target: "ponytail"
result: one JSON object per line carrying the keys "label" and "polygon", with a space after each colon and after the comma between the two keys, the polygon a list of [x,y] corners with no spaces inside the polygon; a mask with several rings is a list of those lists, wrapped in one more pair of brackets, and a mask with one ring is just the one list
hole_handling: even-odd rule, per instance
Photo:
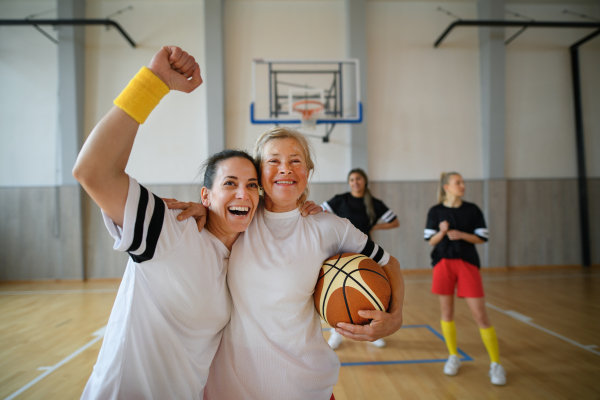
{"label": "ponytail", "polygon": [[438,191],[438,203],[443,203],[446,199],[446,192],[443,185],[448,184],[448,183],[451,176],[456,175],[460,175],[459,173],[455,172],[442,172],[441,176],[440,177]]}
{"label": "ponytail", "polygon": [[367,175],[361,168],[357,168],[352,170],[348,174],[348,181],[352,173],[357,173],[362,176],[365,181],[365,188],[363,197],[363,201],[365,205],[367,214],[369,221],[370,225],[374,225],[376,221],[376,215],[373,202],[373,198],[370,191],[368,187],[368,183],[369,183]]}
{"label": "ponytail", "polygon": [[364,194],[363,199],[366,209],[367,214],[369,218],[369,221],[370,225],[374,225],[376,221],[376,216],[373,202],[373,198],[368,187],[365,187],[365,191]]}

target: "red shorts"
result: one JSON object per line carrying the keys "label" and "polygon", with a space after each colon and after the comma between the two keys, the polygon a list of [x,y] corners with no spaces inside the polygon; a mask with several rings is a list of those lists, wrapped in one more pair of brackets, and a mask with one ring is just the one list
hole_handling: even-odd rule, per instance
{"label": "red shorts", "polygon": [[483,285],[479,270],[476,266],[461,259],[443,259],[434,266],[433,270],[432,293],[440,295],[454,295],[456,287],[456,293],[458,297],[479,298],[484,297]]}

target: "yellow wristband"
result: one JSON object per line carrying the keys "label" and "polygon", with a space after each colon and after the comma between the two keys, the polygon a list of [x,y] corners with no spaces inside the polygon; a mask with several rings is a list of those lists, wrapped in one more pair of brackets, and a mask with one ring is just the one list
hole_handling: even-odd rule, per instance
{"label": "yellow wristband", "polygon": [[151,112],[159,103],[164,96],[169,93],[170,89],[162,80],[146,67],[143,67],[114,101],[114,104],[123,110],[137,122],[143,124]]}

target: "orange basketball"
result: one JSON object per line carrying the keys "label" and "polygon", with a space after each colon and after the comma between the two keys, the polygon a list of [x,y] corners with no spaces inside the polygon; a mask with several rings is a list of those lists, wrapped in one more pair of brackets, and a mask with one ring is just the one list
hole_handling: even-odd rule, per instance
{"label": "orange basketball", "polygon": [[386,273],[374,260],[361,254],[349,253],[345,253],[328,258],[322,266],[314,293],[315,305],[320,315],[330,326],[335,327],[340,321],[360,325],[368,324],[371,320],[358,316],[358,310],[374,310],[387,311],[391,296],[391,288]]}

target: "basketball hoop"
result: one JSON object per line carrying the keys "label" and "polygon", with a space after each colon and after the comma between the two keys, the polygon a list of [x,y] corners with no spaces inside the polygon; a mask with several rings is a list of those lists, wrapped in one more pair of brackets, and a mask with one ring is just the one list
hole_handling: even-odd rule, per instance
{"label": "basketball hoop", "polygon": [[316,118],[319,113],[324,110],[324,105],[321,101],[307,99],[295,102],[292,106],[293,111],[302,115],[302,120],[301,127],[305,129],[314,130],[316,129]]}

